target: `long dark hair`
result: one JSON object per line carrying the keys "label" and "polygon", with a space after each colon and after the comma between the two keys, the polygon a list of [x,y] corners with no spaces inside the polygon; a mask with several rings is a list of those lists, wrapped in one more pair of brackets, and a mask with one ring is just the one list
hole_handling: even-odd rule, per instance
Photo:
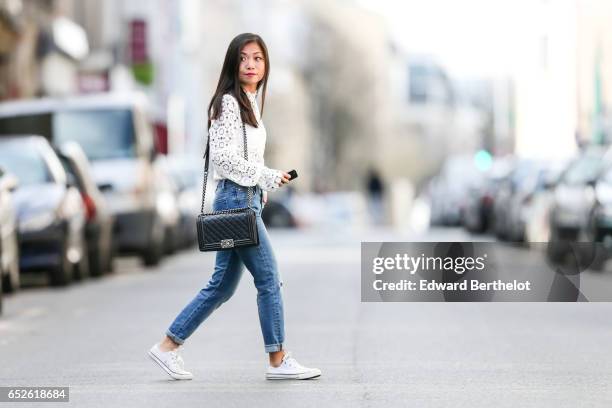
{"label": "long dark hair", "polygon": [[270,69],[270,65],[267,48],[263,40],[259,35],[251,33],[244,33],[235,37],[230,43],[227,50],[218,83],[217,87],[208,107],[208,128],[210,128],[211,121],[218,118],[221,112],[222,98],[224,94],[229,93],[233,95],[237,100],[240,108],[241,117],[244,122],[254,127],[258,127],[257,120],[247,96],[242,89],[239,78],[240,54],[245,45],[252,42],[256,42],[260,47],[264,55],[265,67],[264,77],[258,82],[257,87],[258,92],[263,85],[261,108],[261,114],[263,114],[268,78]]}

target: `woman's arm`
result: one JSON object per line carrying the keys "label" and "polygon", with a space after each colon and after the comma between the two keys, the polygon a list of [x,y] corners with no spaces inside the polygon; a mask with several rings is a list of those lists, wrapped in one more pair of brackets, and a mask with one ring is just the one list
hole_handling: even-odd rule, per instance
{"label": "woman's arm", "polygon": [[238,137],[243,137],[239,106],[235,98],[228,94],[224,94],[222,101],[222,106],[219,118],[212,121],[209,132],[211,160],[220,175],[244,186],[253,186],[257,184],[265,191],[278,189],[283,172],[279,170],[269,168],[261,164],[248,161],[234,151],[232,140]]}

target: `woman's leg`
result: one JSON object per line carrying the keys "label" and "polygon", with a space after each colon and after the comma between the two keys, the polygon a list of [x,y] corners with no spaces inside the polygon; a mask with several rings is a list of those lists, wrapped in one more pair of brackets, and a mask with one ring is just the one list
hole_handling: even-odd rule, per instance
{"label": "woman's leg", "polygon": [[216,253],[215,271],[212,276],[206,287],[200,290],[194,298],[180,313],[175,319],[166,332],[167,339],[161,343],[166,347],[175,348],[182,344],[211,313],[232,296],[236,289],[241,277],[244,266],[235,250],[223,250]]}
{"label": "woman's leg", "polygon": [[279,361],[283,354],[284,330],[284,315],[281,289],[282,285],[276,261],[266,228],[260,215],[260,211],[257,211],[257,225],[259,237],[259,245],[250,247],[238,248],[236,250],[242,261],[252,275],[257,289],[257,302],[261,329],[264,341],[265,351],[271,354],[270,358]]}

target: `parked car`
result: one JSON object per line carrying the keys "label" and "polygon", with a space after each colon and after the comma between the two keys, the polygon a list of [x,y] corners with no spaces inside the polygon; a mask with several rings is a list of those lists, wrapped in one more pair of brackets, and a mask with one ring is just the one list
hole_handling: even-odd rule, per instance
{"label": "parked car", "polygon": [[497,238],[501,240],[516,241],[521,241],[524,237],[524,225],[517,226],[515,225],[520,219],[520,210],[521,204],[526,197],[530,188],[530,181],[535,177],[542,167],[535,161],[530,159],[520,158],[515,158],[512,162],[510,171],[507,176],[501,179],[494,198],[494,216],[493,229]]}
{"label": "parked car", "polygon": [[550,229],[549,220],[554,198],[554,189],[558,183],[561,174],[567,166],[566,160],[555,160],[546,167],[541,175],[540,181],[530,196],[527,196],[522,206],[521,216],[524,220],[525,226],[525,240],[527,245],[535,249],[541,249],[543,245],[549,241],[550,237]]}
{"label": "parked car", "polygon": [[269,228],[297,228],[297,222],[287,203],[275,197],[273,198],[268,197],[268,200],[263,209],[261,215],[265,225]]}
{"label": "parked car", "polygon": [[80,145],[74,142],[67,142],[59,148],[57,152],[67,174],[78,188],[86,210],[86,217],[85,234],[87,242],[90,274],[95,277],[113,269],[113,262],[115,251],[113,236],[114,217],[111,213],[106,200],[95,183],[88,160]]}
{"label": "parked car", "polygon": [[168,254],[172,254],[180,247],[179,243],[180,239],[180,212],[178,202],[179,190],[169,171],[166,160],[161,156],[155,163],[154,169],[156,182],[156,210],[162,222],[164,239],[163,244],[164,252]]}
{"label": "parked car", "polygon": [[476,233],[484,233],[489,227],[489,223],[493,206],[492,194],[490,192],[492,185],[491,179],[487,178],[478,185],[472,185],[461,207],[461,217],[463,225],[469,232]]}
{"label": "parked car", "polygon": [[589,217],[595,203],[595,195],[594,186],[601,173],[606,167],[605,153],[607,149],[602,146],[592,146],[580,152],[577,158],[571,161],[560,177],[554,191],[553,203],[550,213],[550,237],[547,248],[548,259],[553,262],[561,262],[571,250],[570,242],[589,242],[586,234]]}
{"label": "parked car", "polygon": [[166,157],[167,163],[167,168],[174,181],[178,189],[178,207],[180,212],[179,227],[179,238],[177,242],[182,249],[197,243],[196,218],[200,211],[201,207],[202,186],[203,178],[203,170],[204,164],[202,158],[183,155],[170,155]]}
{"label": "parked car", "polygon": [[535,195],[544,188],[544,182],[546,174],[546,170],[550,165],[549,161],[529,160],[521,162],[515,172],[516,182],[515,189],[508,202],[508,206],[505,218],[506,222],[505,229],[506,238],[510,241],[523,243],[526,239],[526,229],[528,209]]}
{"label": "parked car", "polygon": [[29,136],[9,137],[0,137],[0,165],[17,177],[20,185],[14,192],[14,200],[17,213],[21,272],[38,271],[43,270],[47,271],[52,285],[65,285],[71,282],[76,273],[80,277],[87,275],[87,247],[85,237],[85,210],[78,189],[70,183],[58,157],[46,140],[39,136]]}
{"label": "parked car", "polygon": [[135,253],[141,256],[146,265],[157,265],[163,256],[164,224],[157,210],[157,194],[154,161],[156,157],[151,126],[145,117],[146,101],[140,94],[105,94],[8,102],[0,104],[0,133],[27,134],[41,134],[54,145],[59,146],[68,141],[74,141],[81,145],[90,162],[95,181],[107,200],[111,212],[115,217],[115,237],[119,250],[123,253]]}
{"label": "parked car", "polygon": [[20,285],[19,256],[17,225],[17,218],[12,195],[18,184],[17,178],[0,167],[0,246],[2,249],[0,255],[0,277],[3,282],[2,287],[5,292],[13,292],[19,289]]}
{"label": "parked car", "polygon": [[[0,279],[0,315],[2,314],[3,308],[3,293],[4,291],[2,286],[3,284],[3,279]],[[0,241],[0,258],[2,255],[2,246]]]}
{"label": "parked car", "polygon": [[471,187],[462,207],[462,216],[463,224],[469,232],[480,233],[486,232],[493,224],[494,214],[494,198],[504,178],[507,177],[511,169],[511,163],[509,159],[503,158],[494,160],[490,169],[481,180],[480,183],[474,183]]}
{"label": "parked car", "polygon": [[607,260],[612,256],[612,166],[605,169],[595,183],[594,189],[595,193],[594,203],[587,222],[586,233],[588,239],[592,245],[585,246],[585,250],[591,249],[587,255],[590,255],[589,262],[589,268],[598,271],[603,269]]}
{"label": "parked car", "polygon": [[473,155],[457,155],[449,157],[443,166],[439,174],[431,181],[429,189],[429,194],[431,205],[431,225],[451,225],[453,226],[462,224],[462,207],[466,202],[466,198],[470,192],[472,186],[479,185],[482,181],[485,175],[476,166]]}

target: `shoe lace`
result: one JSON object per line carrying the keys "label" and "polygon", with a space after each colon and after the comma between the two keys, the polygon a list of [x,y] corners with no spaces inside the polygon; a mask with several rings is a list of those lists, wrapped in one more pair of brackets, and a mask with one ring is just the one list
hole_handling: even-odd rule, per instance
{"label": "shoe lace", "polygon": [[296,359],[292,356],[291,352],[287,351],[284,356],[283,360],[287,365],[295,367],[299,366],[299,364]]}
{"label": "shoe lace", "polygon": [[184,368],[184,361],[180,355],[178,354],[177,350],[171,350],[170,352],[170,356],[173,362],[175,362],[180,368]]}

